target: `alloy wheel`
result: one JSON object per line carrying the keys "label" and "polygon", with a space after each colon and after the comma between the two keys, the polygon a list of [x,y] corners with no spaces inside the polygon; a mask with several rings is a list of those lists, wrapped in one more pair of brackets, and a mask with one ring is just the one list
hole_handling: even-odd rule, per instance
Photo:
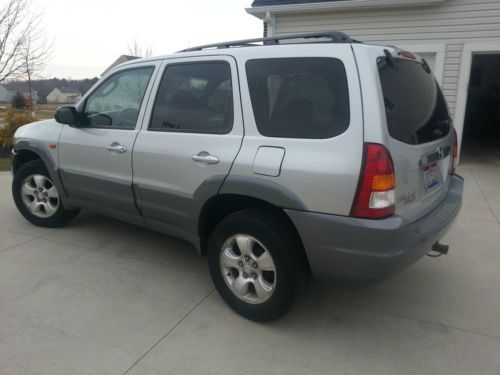
{"label": "alloy wheel", "polygon": [[254,237],[246,234],[237,234],[227,239],[224,243],[220,253],[220,267],[222,274],[227,286],[235,296],[244,301],[253,304],[260,304],[268,300],[272,295],[276,286],[276,268],[271,254],[265,246]]}
{"label": "alloy wheel", "polygon": [[48,218],[55,214],[59,207],[60,201],[59,195],[55,186],[51,180],[45,176],[40,174],[34,174],[25,178],[21,186],[21,196],[23,202],[31,214],[41,218]]}

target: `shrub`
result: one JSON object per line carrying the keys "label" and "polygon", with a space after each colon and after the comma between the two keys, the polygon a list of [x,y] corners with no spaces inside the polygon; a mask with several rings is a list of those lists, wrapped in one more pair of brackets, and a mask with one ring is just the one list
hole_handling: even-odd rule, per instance
{"label": "shrub", "polygon": [[0,128],[0,146],[1,146],[7,149],[11,149],[13,145],[13,136],[17,129],[23,125],[36,121],[37,119],[28,113],[17,111],[12,108],[8,108],[5,112],[5,126],[2,128]]}
{"label": "shrub", "polygon": [[17,109],[22,109],[26,107],[26,101],[24,97],[20,92],[16,92],[12,99],[12,106]]}

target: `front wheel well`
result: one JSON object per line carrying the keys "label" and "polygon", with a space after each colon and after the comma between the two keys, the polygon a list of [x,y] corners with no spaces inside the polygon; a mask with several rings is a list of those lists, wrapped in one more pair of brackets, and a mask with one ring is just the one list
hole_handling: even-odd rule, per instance
{"label": "front wheel well", "polygon": [[[291,230],[296,240],[300,243],[300,247],[303,249],[302,240],[295,226],[289,216],[285,213],[283,209],[276,206],[266,201],[248,196],[233,194],[220,194],[207,201],[201,211],[198,228],[201,241],[201,251],[202,255],[206,255],[207,251],[207,242],[212,232],[218,223],[230,214],[247,209],[259,209],[270,213],[280,218]],[[303,254],[305,258],[305,250]]]}
{"label": "front wheel well", "polygon": [[32,151],[26,150],[18,150],[13,158],[12,163],[12,170],[14,174],[15,174],[20,167],[26,163],[30,161],[37,160],[39,160],[43,162],[42,158],[36,153]]}

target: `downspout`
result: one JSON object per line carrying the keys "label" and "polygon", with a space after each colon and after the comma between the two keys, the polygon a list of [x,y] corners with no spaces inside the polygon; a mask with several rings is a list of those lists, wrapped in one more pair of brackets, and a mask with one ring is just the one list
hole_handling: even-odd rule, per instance
{"label": "downspout", "polygon": [[264,19],[264,21],[266,25],[267,35],[265,35],[269,37],[275,35],[275,30],[276,18],[275,14],[270,12],[271,11],[266,11],[266,15]]}

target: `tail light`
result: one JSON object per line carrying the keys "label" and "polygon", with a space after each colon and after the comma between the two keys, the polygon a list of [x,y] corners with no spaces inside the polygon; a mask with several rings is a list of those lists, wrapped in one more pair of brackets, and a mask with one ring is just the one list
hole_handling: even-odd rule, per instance
{"label": "tail light", "polygon": [[454,128],[452,128],[452,145],[450,167],[450,175],[454,175],[456,172],[456,166],[458,154],[458,145],[457,136],[456,132]]}
{"label": "tail light", "polygon": [[356,195],[351,211],[351,216],[363,218],[378,219],[393,215],[395,210],[395,176],[393,163],[389,151],[383,146],[379,144],[372,144],[366,143],[364,146],[363,160],[361,174]]}

